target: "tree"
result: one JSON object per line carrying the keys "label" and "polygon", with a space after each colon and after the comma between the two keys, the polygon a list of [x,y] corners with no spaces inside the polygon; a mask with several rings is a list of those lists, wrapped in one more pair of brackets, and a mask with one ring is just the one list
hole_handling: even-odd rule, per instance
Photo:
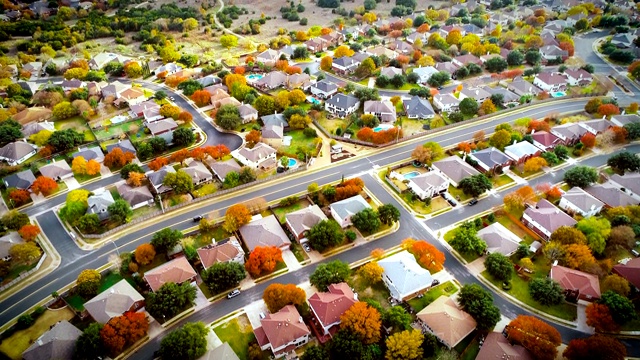
{"label": "tree", "polygon": [[306,303],[306,294],[304,290],[292,284],[281,284],[275,283],[268,286],[263,293],[263,299],[270,313],[275,313],[287,305],[291,305],[300,306]]}
{"label": "tree", "polygon": [[105,156],[103,161],[104,165],[112,169],[122,168],[125,165],[131,162],[135,157],[134,153],[128,152],[124,152],[119,148],[114,148]]}
{"label": "tree", "polygon": [[587,306],[585,310],[586,316],[586,322],[588,326],[594,327],[597,332],[615,332],[619,331],[619,326],[614,320],[609,309],[606,305],[594,302]]}
{"label": "tree", "polygon": [[58,185],[55,180],[48,177],[43,176],[39,176],[32,184],[31,189],[33,193],[40,194],[47,196],[54,192],[58,189]]}
{"label": "tree", "polygon": [[490,145],[495,147],[503,151],[505,147],[511,143],[511,133],[508,131],[503,129],[498,131],[497,131],[490,137],[489,141]]}
{"label": "tree", "polygon": [[479,330],[489,330],[495,327],[495,326],[500,319],[500,310],[494,305],[491,293],[485,290],[479,284],[466,284],[461,289],[457,299],[461,309],[468,313],[475,319]]}
{"label": "tree", "polygon": [[177,106],[172,105],[168,103],[165,103],[160,109],[160,115],[169,118],[177,119],[181,111],[181,108]]}
{"label": "tree", "polygon": [[400,212],[396,207],[391,204],[386,204],[379,207],[377,211],[378,211],[379,218],[382,223],[386,225],[390,225],[396,222],[400,219]]}
{"label": "tree", "polygon": [[376,343],[380,340],[381,321],[379,311],[365,303],[366,302],[359,301],[352,305],[340,318],[341,321],[340,326],[341,329],[346,329],[354,334],[366,345]]}
{"label": "tree", "polygon": [[159,353],[161,358],[166,359],[175,359],[196,360],[206,353],[207,349],[207,334],[209,330],[201,321],[194,323],[187,323],[180,328],[170,333],[162,339]]}
{"label": "tree", "polygon": [[151,263],[155,257],[156,253],[155,248],[150,244],[145,243],[138,246],[135,251],[135,259],[137,263],[141,265],[145,265]]}
{"label": "tree", "polygon": [[238,286],[239,284],[246,276],[245,268],[241,264],[231,261],[229,262],[217,262],[202,272],[202,279],[212,293],[216,294],[228,289]]}
{"label": "tree", "polygon": [[276,268],[276,264],[283,261],[282,255],[282,251],[278,248],[274,246],[257,246],[251,251],[248,259],[245,264],[245,268],[252,277],[256,278],[272,272]]}
{"label": "tree", "polygon": [[151,170],[156,171],[160,170],[163,167],[169,163],[168,159],[166,158],[158,157],[151,161],[148,165]]}
{"label": "tree", "polygon": [[530,172],[532,173],[540,171],[543,167],[548,166],[548,162],[542,157],[534,157],[527,160],[524,165],[524,171],[526,172]]}
{"label": "tree", "polygon": [[84,141],[84,135],[79,133],[72,129],[62,130],[56,131],[49,137],[48,141],[48,145],[52,145],[56,152],[61,151],[68,150],[73,148],[83,143]]}
{"label": "tree", "polygon": [[206,90],[197,90],[191,95],[191,99],[200,107],[205,106],[211,103],[211,94]]}
{"label": "tree", "polygon": [[20,206],[26,203],[31,200],[30,193],[28,190],[12,188],[11,187],[8,191],[9,199],[13,201],[13,205],[16,206]]}
{"label": "tree", "polygon": [[132,312],[125,312],[123,315],[112,318],[100,331],[100,336],[104,345],[112,357],[116,357],[119,354],[126,348],[132,345],[147,334],[149,324],[144,313]]}
{"label": "tree", "polygon": [[265,95],[260,95],[255,101],[253,105],[258,112],[260,116],[263,116],[273,114],[276,110],[276,105],[275,100],[273,97]]}
{"label": "tree", "polygon": [[[486,115],[491,114],[497,111],[497,110],[496,106],[492,100],[493,99],[486,99],[480,106],[478,111],[480,116],[481,115]],[[497,94],[500,95],[502,94]]]}
{"label": "tree", "polygon": [[241,204],[235,204],[228,208],[225,214],[225,221],[223,225],[224,229],[229,232],[233,232],[237,231],[240,227],[250,222],[252,216],[247,207]]}
{"label": "tree", "polygon": [[360,276],[362,276],[368,284],[374,284],[380,282],[382,279],[382,274],[384,270],[377,262],[371,261],[361,267],[359,271]]}
{"label": "tree", "polygon": [[310,277],[310,281],[311,285],[315,286],[319,291],[326,292],[329,285],[344,282],[349,278],[351,272],[348,264],[339,260],[336,260],[318,265]]}
{"label": "tree", "polygon": [[532,298],[544,306],[548,306],[560,304],[564,299],[564,291],[560,284],[552,279],[548,278],[535,278],[529,282],[529,292]]}
{"label": "tree", "polygon": [[620,110],[618,106],[614,104],[603,104],[598,107],[598,109],[597,113],[601,115],[602,116],[609,116],[616,115],[620,114]]}
{"label": "tree", "polygon": [[164,228],[154,234],[150,243],[154,247],[156,252],[165,253],[170,250],[174,248],[182,238],[183,236],[182,232],[178,230],[174,230],[170,228]]}
{"label": "tree", "polygon": [[506,281],[508,282],[511,278],[513,274],[513,270],[514,266],[509,257],[497,252],[488,255],[485,260],[484,263],[486,269],[490,275],[499,280]]}
{"label": "tree", "polygon": [[129,173],[132,172],[140,173],[144,173],[144,170],[137,164],[133,163],[129,163],[129,164],[124,165],[120,171],[120,175],[122,179],[126,179],[129,177]]}
{"label": "tree", "polygon": [[532,316],[523,315],[519,315],[516,319],[512,320],[506,328],[506,331],[508,339],[526,348],[534,358],[544,360],[550,360],[555,359],[557,352],[557,347],[562,343],[561,335],[556,329],[545,322]]}
{"label": "tree", "polygon": [[586,237],[588,245],[594,253],[600,254],[603,252],[606,245],[606,240],[609,236],[611,229],[611,224],[607,219],[603,218],[590,217],[582,219],[576,224],[576,228],[582,232]]}
{"label": "tree", "polygon": [[450,242],[451,246],[459,252],[464,253],[474,253],[479,255],[483,253],[486,249],[486,243],[481,239],[477,235],[477,231],[473,225],[469,223],[463,223],[457,230],[454,237]]}
{"label": "tree", "polygon": [[466,194],[473,197],[477,197],[492,188],[492,184],[490,180],[483,174],[479,174],[468,177],[461,180],[458,187]]}
{"label": "tree", "polygon": [[131,172],[127,180],[127,184],[131,186],[136,187],[142,186],[143,181],[146,179],[145,175],[142,173],[135,172]]}
{"label": "tree", "polygon": [[475,99],[468,97],[462,100],[459,105],[459,108],[462,113],[468,116],[471,116],[476,114],[478,110],[478,105]]}
{"label": "tree", "polygon": [[408,249],[415,257],[417,261],[421,266],[433,273],[442,270],[445,259],[445,255],[441,252],[433,245],[423,240],[417,241],[413,239],[406,239],[402,242],[409,244]]}
{"label": "tree", "polygon": [[126,200],[122,199],[117,199],[113,204],[109,205],[107,209],[109,213],[111,220],[117,223],[125,223],[131,217],[133,213],[129,204]]}
{"label": "tree", "polygon": [[100,337],[100,332],[103,327],[103,325],[99,323],[91,323],[83,332],[76,341],[75,346],[74,359],[81,360],[95,360],[103,357],[106,351],[104,346]]}
{"label": "tree", "polygon": [[50,137],[53,133],[52,131],[46,130],[42,130],[37,133],[30,136],[29,139],[38,146],[46,146]]}
{"label": "tree", "polygon": [[563,356],[569,360],[596,359],[623,360],[625,359],[627,354],[626,347],[618,340],[612,337],[596,334],[584,339],[575,339],[570,341],[568,346],[563,353]]}
{"label": "tree", "polygon": [[507,56],[507,62],[509,66],[521,66],[524,60],[524,55],[521,51],[517,50],[512,50]]}
{"label": "tree", "polygon": [[442,86],[447,83],[450,79],[451,77],[449,73],[444,71],[440,71],[438,72],[433,74],[427,81],[428,84],[433,87],[438,87]]}
{"label": "tree", "polygon": [[180,127],[174,131],[172,137],[173,143],[179,146],[186,146],[192,144],[195,140],[195,136],[194,132],[190,129],[185,127]]}
{"label": "tree", "polygon": [[322,252],[326,249],[342,244],[344,240],[345,236],[339,224],[334,220],[323,220],[312,227],[307,235],[310,245],[315,249]]}
{"label": "tree", "polygon": [[549,241],[554,242],[565,245],[574,244],[583,244],[583,245],[587,243],[587,239],[583,233],[579,230],[573,227],[567,226],[561,226],[552,233]]}
{"label": "tree", "polygon": [[533,66],[539,64],[541,60],[541,55],[538,50],[532,49],[525,53],[525,60],[528,64]]}
{"label": "tree", "polygon": [[608,291],[612,291],[622,296],[627,297],[629,294],[631,289],[628,281],[624,278],[616,274],[612,274],[605,277],[601,287],[604,292]]}
{"label": "tree", "polygon": [[508,64],[506,60],[500,57],[493,57],[485,62],[485,67],[489,72],[496,73],[500,73],[505,70],[508,66]]}
{"label": "tree", "polygon": [[163,181],[163,185],[172,188],[176,193],[181,194],[186,194],[194,190],[194,185],[192,180],[188,173],[181,169],[180,169],[174,173],[167,173]]}
{"label": "tree", "polygon": [[627,171],[632,172],[640,170],[640,157],[633,153],[627,151],[623,151],[610,157],[607,161],[607,165],[612,167],[619,172],[623,173]]}
{"label": "tree", "polygon": [[606,305],[609,309],[612,317],[614,321],[618,324],[622,325],[636,318],[636,313],[632,302],[627,298],[613,291],[609,290],[602,294],[600,301],[600,303]]}
{"label": "tree", "polygon": [[172,282],[168,282],[164,284],[156,291],[149,293],[146,302],[146,309],[155,319],[170,319],[188,307],[193,306],[196,295],[196,288],[188,282],[184,282],[180,286]]}
{"label": "tree", "polygon": [[101,164],[96,161],[97,160],[91,159],[86,163],[85,170],[85,174],[90,176],[94,176],[100,172]]}
{"label": "tree", "polygon": [[321,60],[320,64],[320,68],[325,71],[327,71],[331,70],[332,66],[333,58],[329,56],[324,56]]}
{"label": "tree", "polygon": [[596,144],[596,137],[594,134],[587,132],[581,138],[581,143],[587,148],[593,148]]}
{"label": "tree", "polygon": [[579,186],[583,188],[588,186],[597,181],[598,176],[596,170],[590,167],[586,166],[574,166],[565,173],[564,177],[564,181],[571,187]]}
{"label": "tree", "polygon": [[175,152],[170,155],[169,160],[171,162],[177,162],[182,164],[185,160],[191,156],[191,154],[189,150],[184,148]]}
{"label": "tree", "polygon": [[220,42],[222,46],[228,49],[233,48],[231,47],[236,47],[238,43],[238,39],[236,36],[232,35],[222,35],[220,38]]}
{"label": "tree", "polygon": [[97,270],[89,269],[84,269],[79,275],[76,281],[78,291],[82,296],[86,297],[90,297],[97,294],[98,288],[100,284],[101,278],[101,274]]}
{"label": "tree", "polygon": [[334,51],[334,58],[340,58],[346,56],[352,56],[354,53],[354,51],[349,48],[349,47],[345,45],[341,45],[336,49]]}
{"label": "tree", "polygon": [[396,333],[387,338],[385,342],[387,348],[385,357],[389,360],[406,360],[421,359],[422,357],[423,351],[421,347],[424,337],[420,331],[413,329]]}
{"label": "tree", "polygon": [[598,108],[602,105],[602,100],[599,98],[591,98],[585,105],[585,111],[590,114],[594,114],[594,113],[598,112]]}
{"label": "tree", "polygon": [[[619,225],[612,228],[607,241],[607,246],[626,248],[624,249],[631,250],[635,245],[635,239],[636,235],[633,229],[638,227],[636,226],[633,227],[625,225]],[[626,220],[624,215],[616,216],[611,220],[615,222],[617,219],[622,220]]]}
{"label": "tree", "polygon": [[27,224],[23,226],[18,230],[19,235],[26,241],[33,241],[41,232],[40,228],[37,225]]}
{"label": "tree", "polygon": [[[328,358],[328,354],[326,353],[325,348],[317,345],[313,345],[306,347],[306,348],[303,354],[300,358],[302,360],[324,360]],[[373,1],[375,4],[375,0],[370,0]]]}
{"label": "tree", "polygon": [[377,211],[370,208],[367,208],[355,214],[350,218],[353,224],[359,231],[368,233],[372,233],[378,230],[381,224]]}
{"label": "tree", "polygon": [[9,250],[9,255],[11,256],[12,260],[19,264],[23,264],[30,263],[40,258],[40,256],[42,253],[41,249],[33,242],[27,242],[25,243],[19,243],[12,246]]}
{"label": "tree", "polygon": [[128,78],[137,78],[143,75],[143,70],[139,63],[135,61],[130,61],[124,65],[124,71]]}
{"label": "tree", "polygon": [[261,135],[260,131],[256,130],[251,130],[245,137],[245,139],[249,145],[254,145],[261,141]]}

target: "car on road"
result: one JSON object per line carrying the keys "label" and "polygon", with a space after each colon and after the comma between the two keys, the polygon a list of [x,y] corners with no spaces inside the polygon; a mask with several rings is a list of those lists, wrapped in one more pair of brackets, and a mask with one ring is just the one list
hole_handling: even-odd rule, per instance
{"label": "car on road", "polygon": [[205,218],[205,215],[200,215],[193,217],[193,222],[198,222]]}
{"label": "car on road", "polygon": [[474,199],[471,200],[468,205],[471,206],[472,206],[478,203],[478,200],[474,198]]}
{"label": "car on road", "polygon": [[302,245],[303,249],[307,252],[310,252],[311,250],[310,246],[308,245],[310,244],[305,243],[303,244]]}
{"label": "car on road", "polygon": [[171,101],[175,101],[175,98],[174,97],[170,97],[169,98]]}
{"label": "car on road", "polygon": [[235,297],[239,295],[240,295],[240,290],[236,289],[232,291],[227,295],[228,300],[229,299],[233,298]]}

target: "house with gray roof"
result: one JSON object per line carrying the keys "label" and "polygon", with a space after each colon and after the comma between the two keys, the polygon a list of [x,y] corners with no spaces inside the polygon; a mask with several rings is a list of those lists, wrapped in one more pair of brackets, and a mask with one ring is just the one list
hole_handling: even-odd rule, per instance
{"label": "house with gray roof", "polygon": [[460,102],[466,98],[471,98],[475,100],[479,104],[480,104],[491,97],[491,93],[487,92],[484,88],[479,87],[477,88],[464,88],[459,94],[459,98]]}
{"label": "house with gray roof", "polygon": [[18,165],[22,163],[36,154],[37,148],[30,144],[24,141],[18,141],[9,143],[4,146],[0,149],[0,160],[6,161],[10,166],[14,166]]}
{"label": "house with gray roof", "polygon": [[627,114],[625,115],[614,115],[611,117],[611,121],[616,125],[618,126],[622,126],[633,123],[640,123],[640,115],[634,114]]}
{"label": "house with gray roof", "polygon": [[614,125],[611,121],[604,119],[595,119],[577,123],[586,128],[590,132],[595,135],[603,133],[607,130]]}
{"label": "house with gray roof", "polygon": [[5,177],[3,180],[6,188],[10,188],[23,189],[25,190],[30,188],[33,183],[36,179],[31,169],[27,169],[17,173],[15,173]]}
{"label": "house with gray roof", "polygon": [[563,72],[568,76],[569,85],[574,86],[587,86],[593,81],[593,77],[590,73],[583,69],[567,69]]}
{"label": "house with gray roof", "polygon": [[171,173],[175,173],[176,171],[174,167],[169,165],[164,165],[161,169],[146,174],[146,175],[156,194],[161,194],[172,190],[172,188],[167,186],[163,185],[163,182],[167,174]]}
{"label": "house with gray roof", "polygon": [[287,89],[291,90],[296,89],[302,89],[303,91],[307,91],[311,85],[311,79],[309,75],[305,73],[299,74],[293,74],[288,76],[287,81]]}
{"label": "house with gray roof", "polygon": [[388,100],[384,100],[378,101],[374,100],[364,101],[364,113],[368,115],[373,115],[377,117],[381,122],[386,123],[394,123],[396,120],[396,109],[394,105]]}
{"label": "house with gray roof", "polygon": [[513,92],[517,95],[521,97],[522,96],[536,96],[543,91],[535,85],[525,80],[520,78],[513,81],[507,85],[507,89]]}
{"label": "house with gray roof", "polygon": [[239,161],[240,163],[253,169],[270,169],[276,166],[276,155],[277,151],[269,145],[259,142],[251,149],[244,147],[231,153],[233,157]]}
{"label": "house with gray roof", "polygon": [[58,359],[72,359],[75,351],[75,343],[82,333],[80,330],[66,320],[62,320],[55,325],[41,336],[22,354],[22,359],[27,360]]}
{"label": "house with gray roof", "polygon": [[499,253],[506,256],[509,256],[516,252],[522,240],[497,221],[496,222],[478,231],[477,236],[487,244],[487,253]]}
{"label": "house with gray roof", "polygon": [[273,124],[271,124],[262,128],[261,133],[262,142],[263,142],[275,148],[278,148],[282,146],[284,138],[284,130],[282,126]]}
{"label": "house with gray roof", "polygon": [[261,78],[254,83],[254,86],[264,90],[272,90],[282,86],[285,86],[287,82],[287,76],[285,73],[278,71],[272,71]]}
{"label": "house with gray roof", "polygon": [[635,38],[632,34],[626,33],[618,33],[620,34],[615,34],[611,39],[611,44],[615,45],[617,48],[622,49],[627,49],[631,47]]}
{"label": "house with gray roof", "polygon": [[410,99],[403,100],[403,107],[406,114],[408,118],[413,119],[430,119],[435,116],[435,112],[431,104],[428,100],[420,98],[419,96],[414,96]]}
{"label": "house with gray roof", "polygon": [[242,120],[242,123],[245,124],[258,119],[258,111],[250,104],[246,104],[242,103],[238,108],[238,111],[240,116]]}
{"label": "house with gray roof", "polygon": [[405,250],[385,258],[378,261],[378,263],[383,269],[382,279],[389,290],[391,297],[398,301],[403,301],[419,294],[431,286],[433,279],[429,271],[418,264],[414,255]]}
{"label": "house with gray roof", "polygon": [[476,161],[481,168],[485,171],[498,172],[502,172],[507,169],[513,164],[513,160],[501,151],[494,147],[479,150],[471,153],[467,155],[472,159]]}
{"label": "house with gray roof", "polygon": [[290,232],[299,240],[305,237],[307,232],[314,226],[320,222],[327,219],[326,215],[322,211],[318,205],[311,205],[307,207],[290,213],[285,215],[285,223]]}
{"label": "house with gray roof", "polygon": [[187,173],[191,178],[194,185],[199,185],[208,182],[212,181],[213,175],[202,162],[194,160],[189,160],[187,163],[187,167],[182,169],[181,170]]}
{"label": "house with gray roof", "polygon": [[626,173],[623,175],[613,174],[608,181],[614,183],[619,186],[620,190],[639,200],[640,200],[640,173]]}
{"label": "house with gray roof", "polygon": [[228,173],[233,172],[239,173],[242,167],[237,163],[235,159],[231,159],[224,161],[217,161],[213,159],[206,159],[205,162],[209,167],[213,173],[218,179],[218,180],[223,182]]}
{"label": "house with gray roof", "polygon": [[387,46],[394,51],[401,54],[408,55],[412,54],[414,50],[413,45],[401,40],[396,40]]}
{"label": "house with gray roof", "polygon": [[275,113],[273,114],[263,116],[260,118],[264,126],[272,125],[276,125],[286,129],[289,125],[287,120],[283,113]]}
{"label": "house with gray roof", "polygon": [[156,136],[167,133],[171,133],[171,135],[176,128],[177,130],[178,124],[172,119],[164,119],[149,123],[145,124],[149,130],[152,136]]}
{"label": "house with gray roof", "polygon": [[0,261],[11,261],[10,249],[15,245],[24,243],[24,241],[18,233],[18,232],[13,231],[5,235],[0,238]]}
{"label": "house with gray roof", "polygon": [[55,131],[55,127],[53,122],[50,122],[46,120],[42,122],[32,122],[27,124],[22,127],[22,131],[24,138],[28,138],[32,135],[39,133],[41,131],[45,130],[53,132]]}
{"label": "house with gray roof", "polygon": [[561,91],[565,90],[568,84],[568,76],[562,73],[556,72],[544,71],[536,75],[532,83],[541,89],[550,93]]}
{"label": "house with gray roof", "polygon": [[317,82],[310,87],[310,90],[313,95],[321,99],[326,99],[337,93],[338,89],[337,85],[331,82],[326,80],[321,81]]}
{"label": "house with gray roof", "polygon": [[106,221],[109,217],[108,207],[116,202],[115,201],[110,191],[106,191],[105,189],[100,189],[94,191],[92,195],[88,197],[87,201],[88,205],[87,214],[97,214],[100,221]]}
{"label": "house with gray roof", "polygon": [[402,69],[401,69],[394,67],[382,67],[380,70],[380,76],[385,76],[388,78],[392,78],[396,75],[402,75],[403,73]]}
{"label": "house with gray roof", "polygon": [[451,74],[453,74],[461,67],[451,61],[447,61],[449,62],[444,62],[436,63],[434,68],[438,71],[442,71],[447,72]]}
{"label": "house with gray roof", "polygon": [[443,192],[447,191],[449,184],[449,180],[438,172],[433,171],[424,173],[409,179],[406,186],[422,200],[434,197]]}
{"label": "house with gray roof", "polygon": [[361,195],[357,195],[352,197],[336,202],[330,205],[330,211],[333,218],[339,223],[342,228],[345,228],[352,225],[351,218],[354,214],[366,209],[370,209],[371,207],[365,199]]}
{"label": "house with gray roof", "polygon": [[594,216],[601,212],[605,204],[579,187],[573,187],[562,195],[558,206],[570,214],[579,214],[584,217]]}
{"label": "house with gray roof", "polygon": [[362,63],[356,59],[352,55],[352,57],[345,56],[333,60],[332,64],[332,68],[336,73],[344,75],[348,74],[356,70],[356,68]]}
{"label": "house with gray roof", "polygon": [[211,350],[208,350],[203,356],[198,359],[200,360],[240,360],[236,353],[232,349],[228,342],[224,342],[223,344]]}
{"label": "house with gray roof", "polygon": [[587,187],[585,191],[601,201],[608,207],[616,207],[640,204],[640,201],[639,201],[627,193],[622,191],[616,184],[610,182],[607,182]]}
{"label": "house with gray roof", "polygon": [[86,161],[93,160],[97,161],[98,163],[102,163],[104,159],[104,154],[99,146],[94,146],[89,148],[83,147],[79,147],[77,152],[72,154],[73,159],[78,158],[76,157],[82,156]]}
{"label": "house with gray roof", "polygon": [[137,157],[137,152],[135,147],[133,145],[129,139],[124,139],[126,140],[120,140],[116,143],[107,145],[106,148],[108,153],[112,151],[113,149],[118,148],[124,153],[128,152],[133,154]]}
{"label": "house with gray roof", "polygon": [[432,163],[432,168],[449,178],[451,183],[455,187],[457,187],[461,181],[465,178],[481,174],[477,170],[457,156],[454,155]]}
{"label": "house with gray roof", "polygon": [[554,231],[563,226],[574,226],[578,222],[545,199],[541,199],[535,206],[526,208],[522,217],[522,222],[544,239],[548,240]]}
{"label": "house with gray roof", "polygon": [[280,57],[280,53],[276,50],[270,49],[268,49],[257,55],[256,60],[258,62],[260,62],[268,66],[274,66],[276,61],[278,61]]}
{"label": "house with gray roof", "polygon": [[490,94],[491,96],[496,95],[502,95],[503,99],[503,106],[515,105],[519,105],[520,96],[509,90],[500,86],[498,86],[493,88],[486,85],[486,87],[481,88]]}
{"label": "house with gray roof", "polygon": [[341,117],[345,117],[354,112],[359,108],[360,104],[359,99],[353,96],[340,93],[337,93],[325,101],[325,110],[336,116]]}
{"label": "house with gray roof", "polygon": [[477,65],[482,66],[482,62],[479,58],[472,54],[464,54],[466,55],[461,55],[456,57],[452,59],[452,62],[456,65],[460,67],[464,66],[470,63],[476,64]]}
{"label": "house with gray roof", "polygon": [[553,45],[546,45],[539,49],[540,54],[543,59],[548,61],[549,60],[554,60],[558,58],[565,59],[568,57],[568,51],[564,50],[557,46]]}
{"label": "house with gray roof", "polygon": [[111,319],[115,317],[120,316],[126,312],[135,312],[141,309],[145,303],[144,297],[139,293],[124,279],[122,279],[108,289],[102,292],[84,304],[84,307],[93,319],[100,324],[106,324]]}
{"label": "house with gray roof", "polygon": [[414,68],[412,72],[412,73],[417,74],[419,78],[417,82],[423,85],[427,84],[432,75],[433,75],[439,72],[435,67],[431,66],[424,66],[426,67],[422,67]]}
{"label": "house with gray roof", "polygon": [[570,146],[575,144],[580,141],[581,137],[589,131],[578,123],[567,123],[561,125],[555,126],[551,129],[551,133],[555,135],[561,139],[564,145]]}
{"label": "house with gray roof", "polygon": [[514,144],[505,147],[504,152],[507,156],[511,157],[517,164],[521,164],[525,162],[529,159],[536,156],[540,155],[542,151],[538,148],[532,144],[527,141],[515,142],[514,140]]}
{"label": "house with gray roof", "polygon": [[239,232],[247,248],[252,252],[257,246],[265,247],[274,246],[283,250],[287,250],[291,243],[288,237],[280,225],[280,224],[275,215],[270,215],[266,217],[261,217],[252,221],[247,224],[240,227]]}
{"label": "house with gray roof", "polygon": [[117,186],[117,190],[121,197],[128,202],[133,210],[145,206],[152,205],[154,202],[154,196],[146,186],[133,187],[123,182]]}
{"label": "house with gray roof", "polygon": [[459,107],[461,101],[452,94],[448,93],[443,93],[445,94],[440,93],[433,96],[433,100],[434,106],[438,109],[442,111],[447,112],[457,111]]}

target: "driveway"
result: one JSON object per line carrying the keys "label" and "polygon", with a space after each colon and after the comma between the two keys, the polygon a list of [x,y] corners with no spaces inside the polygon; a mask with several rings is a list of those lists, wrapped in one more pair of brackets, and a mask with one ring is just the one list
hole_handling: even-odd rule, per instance
{"label": "driveway", "polygon": [[288,268],[290,272],[298,269],[302,267],[295,256],[292,252],[291,250],[286,250],[282,252],[282,257]]}

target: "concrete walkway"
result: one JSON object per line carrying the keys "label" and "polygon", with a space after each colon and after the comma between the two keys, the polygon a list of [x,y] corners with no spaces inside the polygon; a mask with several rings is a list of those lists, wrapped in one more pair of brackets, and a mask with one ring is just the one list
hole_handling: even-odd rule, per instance
{"label": "concrete walkway", "polygon": [[286,250],[282,252],[282,256],[285,263],[290,271],[294,271],[301,268],[302,267],[295,256],[291,250]]}
{"label": "concrete walkway", "polygon": [[68,191],[74,190],[80,188],[81,186],[77,180],[73,177],[72,177],[64,180],[65,184],[67,185]]}
{"label": "concrete walkway", "polygon": [[481,274],[485,269],[484,262],[485,258],[483,257],[479,257],[479,258],[470,263],[466,266],[469,271],[474,275],[477,276]]}
{"label": "concrete walkway", "polygon": [[576,325],[578,330],[587,333],[593,334],[594,332],[594,328],[587,325],[586,320],[586,314],[585,310],[588,303],[583,301],[579,301],[577,305],[577,314]]}

